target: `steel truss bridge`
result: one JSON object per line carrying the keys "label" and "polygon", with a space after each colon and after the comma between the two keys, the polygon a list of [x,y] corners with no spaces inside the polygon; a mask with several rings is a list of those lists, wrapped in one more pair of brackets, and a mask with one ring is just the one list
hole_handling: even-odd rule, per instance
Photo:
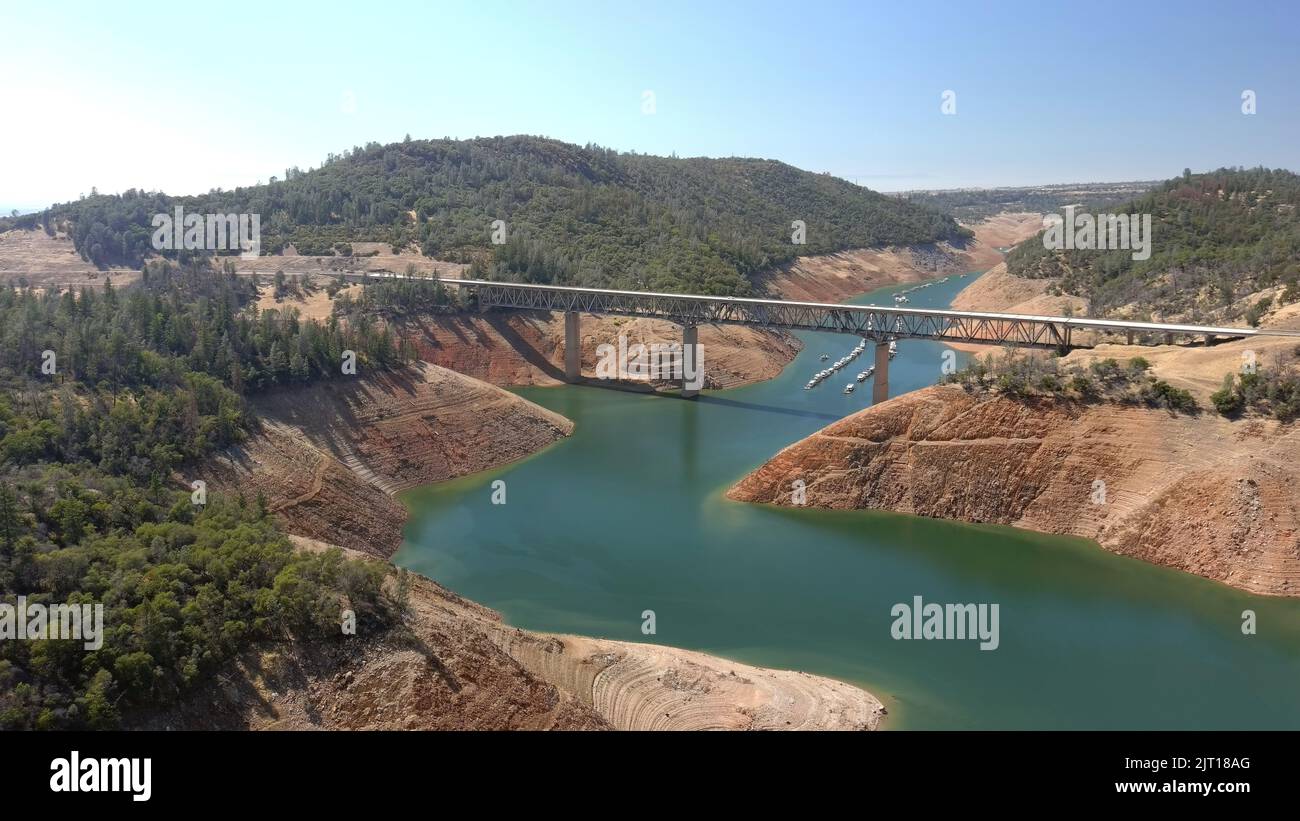
{"label": "steel truss bridge", "polygon": [[693,345],[699,324],[730,324],[782,329],[849,333],[877,342],[875,396],[882,398],[887,392],[888,357],[882,354],[887,342],[899,339],[920,339],[1062,350],[1091,346],[1102,333],[1122,336],[1128,344],[1155,345],[1184,341],[1287,336],[1300,338],[1300,331],[1268,330],[1085,318],[860,305],[644,292],[371,273],[346,275],[349,279],[426,281],[457,289],[473,299],[480,310],[509,309],[565,312],[566,318],[566,377],[577,381],[578,316],[583,313],[659,318],[684,326],[686,343]]}
{"label": "steel truss bridge", "polygon": [[[469,292],[483,311],[492,308],[558,311],[660,318],[684,325],[733,324],[785,329],[849,333],[877,341],[910,338],[1042,348],[1091,347],[1091,341],[1075,340],[1078,332],[1096,332],[1122,335],[1131,344],[1172,344],[1175,340],[1288,336],[1300,337],[1300,332],[1114,320],[882,306],[800,302],[781,300],[706,296],[494,282],[478,280],[440,278],[434,281]],[[407,277],[370,274],[371,279]]]}

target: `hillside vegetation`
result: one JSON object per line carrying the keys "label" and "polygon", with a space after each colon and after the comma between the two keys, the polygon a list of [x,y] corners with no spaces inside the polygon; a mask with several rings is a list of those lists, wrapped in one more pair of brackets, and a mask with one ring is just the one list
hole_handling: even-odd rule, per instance
{"label": "hillside vegetation", "polygon": [[1203,174],[1186,173],[1111,211],[1120,214],[1150,214],[1152,218],[1152,253],[1148,260],[1132,260],[1132,251],[1056,251],[1044,249],[1040,236],[1023,243],[1006,256],[1010,274],[1028,278],[1059,278],[1060,291],[1089,299],[1091,313],[1100,316],[1123,306],[1136,305],[1141,313],[1156,311],[1165,316],[1181,314],[1194,318],[1226,313],[1225,319],[1236,319],[1233,313],[1245,314],[1249,322],[1268,306],[1233,306],[1240,298],[1277,285],[1286,287],[1275,299],[1284,303],[1300,298],[1300,176],[1287,170],[1253,169],[1223,169]]}
{"label": "hillside vegetation", "polygon": [[196,498],[175,487],[185,471],[257,429],[241,395],[275,385],[341,378],[342,350],[356,352],[358,372],[387,369],[406,360],[398,344],[366,323],[309,323],[271,310],[254,317],[242,310],[252,296],[244,279],[152,261],[139,287],[121,295],[106,281],[102,291],[63,292],[0,287],[0,514],[0,600],[7,604],[103,603],[105,617],[102,645],[87,652],[79,640],[0,641],[0,729],[114,727],[126,709],[170,703],[205,680],[252,641],[337,641],[344,610],[356,612],[360,632],[387,630],[401,606],[380,592],[386,568],[345,560],[339,552],[310,556],[296,553],[274,524],[264,498]]}
{"label": "hillside vegetation", "polygon": [[[382,241],[402,250],[415,245],[428,256],[475,264],[474,274],[541,282],[725,294],[749,293],[752,274],[802,255],[828,253],[849,248],[959,240],[969,234],[949,217],[828,175],[806,172],[774,160],[656,157],[524,136],[464,140],[412,140],[390,145],[371,144],[330,158],[317,170],[290,169],[268,184],[192,197],[174,197],[132,190],[119,195],[98,195],[55,207],[48,213],[0,221],[0,227],[67,226],[80,254],[95,263],[137,266],[151,253],[152,217],[180,205],[192,213],[260,213],[263,253],[276,253],[291,243],[300,254],[350,254],[353,241]],[[493,221],[506,221],[506,243],[492,244]],[[806,223],[806,245],[791,242],[793,221]]]}

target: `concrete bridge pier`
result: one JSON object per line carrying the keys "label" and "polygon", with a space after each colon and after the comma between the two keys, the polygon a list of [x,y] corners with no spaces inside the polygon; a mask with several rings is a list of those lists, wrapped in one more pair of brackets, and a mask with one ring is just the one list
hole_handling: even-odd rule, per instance
{"label": "concrete bridge pier", "polygon": [[[683,328],[682,357],[682,373],[683,381],[681,393],[681,398],[694,398],[698,396],[699,390],[691,385],[702,383],[702,358],[699,354],[698,347],[698,326],[693,324],[685,324]],[[693,383],[691,377],[696,377],[697,382]]]}
{"label": "concrete bridge pier", "polygon": [[872,395],[872,404],[878,404],[888,400],[888,378],[890,358],[888,341],[879,341],[875,343],[874,360],[874,367]]}
{"label": "concrete bridge pier", "polygon": [[565,383],[576,384],[581,380],[581,350],[580,317],[579,313],[575,311],[568,311],[564,312],[565,338],[564,349]]}

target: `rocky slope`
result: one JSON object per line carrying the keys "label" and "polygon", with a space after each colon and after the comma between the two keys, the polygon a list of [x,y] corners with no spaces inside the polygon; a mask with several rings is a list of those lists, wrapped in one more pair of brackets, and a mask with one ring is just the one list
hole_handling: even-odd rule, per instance
{"label": "rocky slope", "polygon": [[[899,397],[846,418],[785,449],[728,491],[731,499],[790,505],[793,481],[804,480],[808,506],[842,509],[877,508],[932,517],[995,523],[1094,539],[1108,550],[1221,581],[1254,593],[1300,596],[1300,429],[1262,420],[1231,422],[1211,414],[1170,416],[1166,411],[1110,405],[1081,406],[1049,400],[1018,401],[1000,397],[975,397],[954,386],[939,386]],[[1096,504],[1094,481],[1105,482],[1105,503]]]}
{"label": "rocky slope", "polygon": [[573,422],[501,389],[433,365],[423,364],[371,378],[344,379],[266,394],[252,401],[252,412],[260,421],[260,431],[246,442],[209,461],[198,476],[219,492],[242,493],[250,500],[261,494],[289,532],[325,540],[385,558],[398,548],[407,511],[391,495],[401,490],[492,468],[526,456],[572,433]]}
{"label": "rocky slope", "polygon": [[1085,316],[1087,305],[1083,298],[1063,294],[1055,295],[1048,292],[1057,281],[1050,279],[1029,279],[1013,276],[1007,270],[1006,263],[1000,263],[969,284],[952,300],[951,307],[956,310],[1045,315],[1064,315],[1071,311],[1078,316]]}
{"label": "rocky slope", "polygon": [[803,257],[772,272],[762,279],[761,284],[773,296],[790,300],[820,302],[839,302],[878,288],[899,283],[909,283],[946,275],[986,270],[1002,262],[1002,252],[998,249],[1012,246],[1035,234],[1041,227],[1041,216],[1037,214],[1003,214],[967,227],[974,231],[974,238],[959,246],[943,243],[927,246],[880,249],[861,249],[826,255]]}
{"label": "rocky slope", "polygon": [[[401,628],[381,637],[359,637],[318,644],[294,643],[252,650],[214,683],[165,713],[134,717],[133,726],[147,728],[228,729],[427,729],[450,730],[561,729],[572,730],[757,729],[875,730],[884,714],[884,707],[869,693],[834,680],[798,673],[757,668],[693,652],[653,645],[532,633],[503,625],[497,613],[459,597],[426,578],[410,576],[410,612]],[[324,543],[297,539],[303,549],[325,549]]]}

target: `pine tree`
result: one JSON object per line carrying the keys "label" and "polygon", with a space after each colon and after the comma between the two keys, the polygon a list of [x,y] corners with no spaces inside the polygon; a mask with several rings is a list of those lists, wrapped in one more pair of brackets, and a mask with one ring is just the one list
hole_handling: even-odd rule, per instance
{"label": "pine tree", "polygon": [[15,495],[7,483],[0,482],[0,547],[7,552],[12,549],[18,534],[20,521],[17,500]]}

